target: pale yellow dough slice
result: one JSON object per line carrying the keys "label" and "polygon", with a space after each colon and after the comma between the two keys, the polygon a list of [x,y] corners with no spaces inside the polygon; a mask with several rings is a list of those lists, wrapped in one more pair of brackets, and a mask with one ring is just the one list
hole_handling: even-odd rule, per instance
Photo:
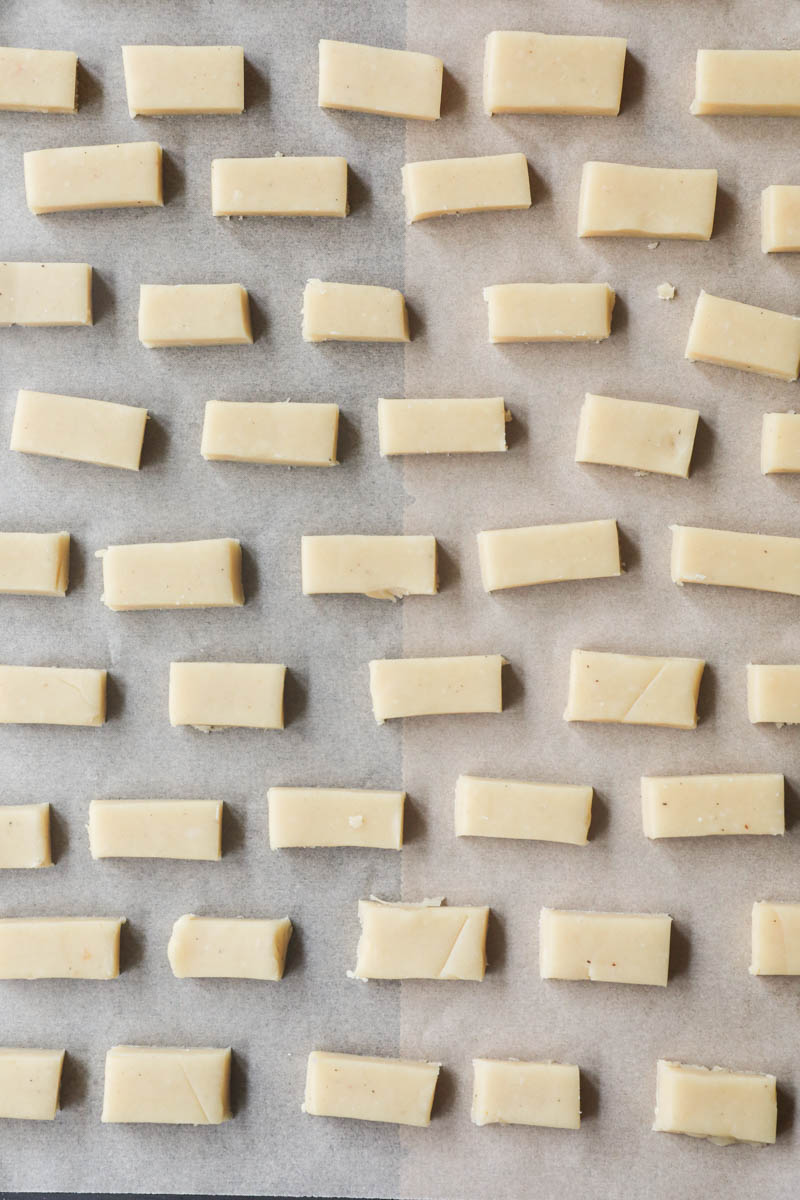
{"label": "pale yellow dough slice", "polygon": [[228,158],[212,160],[211,173],[212,213],[216,216],[299,216],[344,218],[347,214],[347,160],[342,157],[293,157],[281,155],[261,158]]}
{"label": "pale yellow dough slice", "polygon": [[120,929],[126,918],[77,917],[33,918],[0,918],[0,979],[15,979],[26,980],[68,978],[105,980],[116,979],[119,974],[119,955]]}
{"label": "pale yellow dough slice", "polygon": [[502,711],[502,668],[506,661],[501,655],[475,655],[460,657],[438,658],[409,658],[374,660],[369,663],[371,696],[375,719],[379,724],[388,719],[414,716],[477,713],[498,713]]}
{"label": "pale yellow dough slice", "polygon": [[402,169],[402,179],[406,218],[409,223],[450,214],[528,209],[532,204],[527,158],[521,152],[493,156],[431,160],[405,164]]}
{"label": "pale yellow dough slice", "polygon": [[28,112],[58,114],[69,114],[77,111],[77,57],[75,53],[64,51],[0,47],[0,111]]}
{"label": "pale yellow dough slice", "polygon": [[489,343],[530,342],[559,342],[600,341],[610,336],[615,293],[607,283],[565,283],[561,284],[517,283],[494,285],[484,288],[483,295],[488,305]]}
{"label": "pale yellow dough slice", "polygon": [[4,804],[0,806],[0,869],[18,868],[34,869],[52,866],[50,831],[50,807],[48,803],[17,805]]}
{"label": "pale yellow dough slice", "polygon": [[713,169],[681,169],[639,166],[594,161],[583,164],[578,213],[578,237],[641,237],[669,239],[708,240],[712,235],[717,187],[717,171]]}
{"label": "pale yellow dough slice", "polygon": [[438,591],[436,538],[428,535],[304,535],[301,540],[302,591],[305,595],[324,594],[362,594],[373,598],[393,600],[410,595],[433,595]]}
{"label": "pale yellow dough slice", "polygon": [[378,404],[379,447],[381,455],[473,453],[502,452],[507,449],[505,427],[509,417],[502,397],[486,398],[442,398],[426,399],[380,398]]}
{"label": "pale yellow dough slice", "polygon": [[47,667],[4,665],[0,667],[0,724],[39,724],[89,726],[103,725],[106,718],[106,691],[107,673],[105,669]]}
{"label": "pale yellow dough slice", "polygon": [[428,1126],[440,1067],[438,1063],[318,1051],[311,1051],[308,1061],[303,1111],[309,1115],[364,1120],[415,1126]]}
{"label": "pale yellow dough slice", "polygon": [[150,348],[253,344],[248,293],[241,284],[221,284],[141,285],[138,321],[138,336],[143,345]]}
{"label": "pale yellow dough slice", "polygon": [[545,583],[619,576],[622,572],[617,525],[614,519],[478,532],[477,537],[481,575],[486,592]]}
{"label": "pale yellow dough slice", "polygon": [[789,252],[800,252],[800,185],[771,185],[761,192],[761,248],[764,253]]}
{"label": "pale yellow dough slice", "polygon": [[190,914],[179,917],[173,926],[167,952],[173,975],[178,978],[235,978],[279,981],[283,975],[287,948],[292,932],[292,924],[288,917],[280,919],[201,917]]}
{"label": "pale yellow dough slice", "polygon": [[443,62],[432,55],[403,50],[394,50],[361,44],[323,39],[319,43],[319,72],[318,105],[323,108],[362,112],[386,116],[436,121],[440,115],[443,68]]}
{"label": "pale yellow dough slice", "polygon": [[626,52],[626,39],[617,37],[574,36],[515,31],[493,31],[487,36],[484,63],[483,94],[484,109],[490,115],[498,113],[543,113],[615,116],[619,113]]}
{"label": "pale yellow dough slice", "polygon": [[92,268],[87,264],[79,263],[0,262],[0,326],[92,326]]}
{"label": "pale yellow dough slice", "polygon": [[87,398],[21,390],[17,397],[10,447],[14,451],[138,471],[148,413],[148,409]]}
{"label": "pale yellow dough slice", "polygon": [[753,723],[800,724],[800,665],[785,665],[747,664],[747,699],[749,720]]}
{"label": "pale yellow dough slice", "polygon": [[545,1062],[485,1059],[473,1059],[473,1091],[471,1117],[473,1124],[480,1126],[497,1123],[571,1129],[580,1129],[580,1083],[579,1068],[575,1065]]}
{"label": "pale yellow dough slice", "polygon": [[326,467],[336,465],[339,409],[335,403],[273,403],[206,401],[201,453],[207,460],[292,466]]}
{"label": "pale yellow dough slice", "polygon": [[797,380],[800,367],[800,318],[747,304],[711,295],[701,290],[697,301],[687,341],[685,357],[691,361],[705,362],[769,376],[788,381]]}
{"label": "pale yellow dough slice", "polygon": [[463,775],[457,779],[455,791],[455,836],[486,837],[539,840],[583,845],[587,843],[591,814],[593,791],[592,787],[538,783],[504,779],[483,778]]}
{"label": "pale yellow dough slice", "polygon": [[697,722],[697,700],[705,663],[702,659],[604,653],[575,649],[571,655],[568,699],[564,719],[568,721],[612,722],[628,724],[662,726],[683,729],[695,729]]}
{"label": "pale yellow dough slice", "polygon": [[221,831],[223,802],[211,800],[152,800],[96,799],[90,803],[88,831],[92,858],[147,858],[215,861],[221,858]]}
{"label": "pale yellow dough slice", "polygon": [[[0,1051],[0,1119],[14,1119],[44,1121],[54,1121],[58,1110],[61,1078],[65,1050],[30,1048],[12,1048],[2,1047]],[[0,53],[0,67],[3,58]]]}
{"label": "pale yellow dough slice", "polygon": [[360,900],[358,908],[361,931],[353,976],[357,979],[421,979],[481,981],[484,977],[486,965],[485,944],[489,913],[489,907],[444,906],[440,900],[427,900],[417,904],[389,903],[376,900]]}
{"label": "pale yellow dough slice", "polygon": [[665,914],[620,913],[571,911],[542,908],[540,916],[540,977],[546,979],[580,980],[666,987],[668,980],[670,941],[672,918]]}
{"label": "pale yellow dough slice", "polygon": [[746,533],[672,525],[671,578],[676,584],[694,583],[714,586],[746,588],[761,591],[800,595],[800,538]]}
{"label": "pale yellow dough slice", "polygon": [[601,464],[688,478],[699,414],[696,410],[638,401],[632,401],[586,393],[580,415],[575,456],[576,462]]}
{"label": "pale yellow dough slice", "polygon": [[0,532],[0,594],[32,595],[51,597],[63,597],[67,593],[69,577],[70,534],[65,532],[51,533],[30,533]]}
{"label": "pale yellow dough slice", "polygon": [[271,787],[268,792],[269,818],[269,843],[272,850],[292,847],[363,847],[398,850],[402,847],[405,792],[338,788]]}
{"label": "pale yellow dough slice", "polygon": [[753,904],[751,918],[751,963],[749,970],[752,975],[771,975],[794,976],[800,975],[800,903],[772,902],[760,901]]}
{"label": "pale yellow dough slice", "polygon": [[800,415],[792,413],[765,413],[762,422],[761,451],[761,474],[800,473]]}
{"label": "pale yellow dough slice", "polygon": [[173,543],[146,543],[112,546],[96,552],[103,562],[103,604],[115,611],[240,606],[244,603],[241,578],[241,545],[237,539],[221,538]]}
{"label": "pale yellow dough slice", "polygon": [[142,1123],[215,1125],[231,1119],[229,1091],[231,1052],[230,1048],[186,1048],[118,1045],[111,1048],[106,1054],[104,1098],[101,1120],[106,1123]]}
{"label": "pale yellow dough slice", "polygon": [[783,835],[785,831],[784,804],[784,777],[780,774],[717,774],[641,778],[643,828],[645,836],[652,839],[697,837],[721,835]]}
{"label": "pale yellow dough slice", "polygon": [[697,53],[695,95],[690,111],[695,115],[726,115],[791,116],[800,115],[800,50],[699,49]]}
{"label": "pale yellow dough slice", "polygon": [[375,342],[406,342],[410,340],[405,299],[400,291],[388,287],[325,282],[317,279],[309,279],[304,289],[302,335],[305,342],[346,341]]}
{"label": "pale yellow dough slice", "polygon": [[27,204],[31,212],[38,215],[55,212],[130,207],[163,206],[162,175],[162,148],[156,142],[134,142],[111,145],[85,146],[29,151],[24,154],[24,174]]}
{"label": "pale yellow dough slice", "polygon": [[657,1085],[654,1130],[707,1139],[722,1146],[737,1142],[773,1144],[776,1139],[777,1109],[776,1079],[774,1075],[717,1067],[709,1068],[660,1059],[657,1064]]}
{"label": "pale yellow dough slice", "polygon": [[244,62],[243,47],[236,46],[124,45],[122,51],[128,106],[131,117],[182,114],[240,114],[244,108]]}
{"label": "pale yellow dough slice", "polygon": [[259,663],[171,662],[170,667],[169,692],[169,717],[172,726],[188,725],[203,730],[238,727],[264,729],[282,729],[284,725],[283,703],[286,668],[283,664]]}

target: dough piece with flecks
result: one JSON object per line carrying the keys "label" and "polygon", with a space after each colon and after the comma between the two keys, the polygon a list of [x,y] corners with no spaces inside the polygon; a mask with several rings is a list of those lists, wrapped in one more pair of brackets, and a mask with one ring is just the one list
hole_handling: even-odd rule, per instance
{"label": "dough piece with flecks", "polygon": [[787,381],[797,380],[800,367],[800,318],[794,316],[720,297],[701,291],[697,301],[686,345],[685,356],[688,360],[730,367]]}
{"label": "dough piece with flecks", "polygon": [[396,50],[355,43],[324,39],[319,42],[319,71],[318,104],[322,108],[361,112],[379,115],[432,121],[440,118],[443,71],[443,62],[432,55],[404,50]]}
{"label": "dough piece with flecks", "polygon": [[795,903],[759,901],[753,904],[751,920],[752,950],[750,973],[756,975],[800,975],[800,903]]}
{"label": "dough piece with flecks", "polygon": [[436,538],[430,535],[304,535],[301,540],[302,589],[305,595],[326,594],[362,594],[375,598],[392,600],[411,595],[433,595],[438,591]]}
{"label": "dough piece with flecks", "polygon": [[97,799],[90,803],[88,829],[91,855],[94,859],[119,857],[200,860],[219,860],[221,856],[221,829],[223,802],[211,800],[151,800]]}
{"label": "dough piece with flecks", "polygon": [[364,847],[399,850],[402,846],[405,792],[341,788],[273,787],[268,792],[270,846],[273,850],[291,847],[328,847],[339,846]]}
{"label": "dough piece with flecks", "polygon": [[41,979],[86,979],[107,980],[116,979],[119,974],[120,930],[126,918],[82,917],[15,917],[0,919],[0,979],[36,980]]}
{"label": "dough piece with flecks", "polygon": [[69,576],[70,536],[68,532],[49,533],[33,533],[1,532],[0,537],[0,594],[29,595],[52,597],[64,597],[67,591]]}
{"label": "dough piece with flecks", "polygon": [[540,915],[540,976],[544,979],[581,980],[627,984],[667,986],[672,918],[665,914],[654,914],[569,911],[543,908]]}
{"label": "dough piece with flecks", "polygon": [[174,975],[178,978],[240,978],[278,981],[283,976],[286,953],[292,931],[292,924],[288,917],[279,919],[202,917],[189,914],[177,918],[166,951]]}
{"label": "dough piece with flecks", "polygon": [[580,415],[575,458],[577,462],[601,464],[688,478],[699,415],[698,411],[669,405],[627,400],[587,393]]}
{"label": "dough piece with flecks", "polygon": [[77,110],[77,56],[74,52],[64,51],[0,47],[0,111],[30,112],[56,114],[71,114]]}
{"label": "dough piece with flecks", "polygon": [[697,723],[697,698],[705,664],[704,660],[689,658],[674,658],[595,652],[575,649],[571,654],[568,702],[564,717],[568,721],[616,722],[629,724],[662,726],[693,730]]}
{"label": "dough piece with flecks", "polygon": [[122,52],[129,116],[157,116],[179,114],[240,114],[244,108],[244,56],[242,47],[225,45],[213,46],[147,45],[123,45]]}
{"label": "dough piece with flecks", "polygon": [[747,533],[672,525],[671,578],[677,584],[693,583],[713,586],[746,588],[761,591],[800,595],[800,538]]}
{"label": "dough piece with flecks", "polygon": [[92,267],[84,263],[0,262],[0,327],[9,326],[92,326]]}
{"label": "dough piece with flecks", "polygon": [[473,1059],[473,1091],[471,1121],[478,1126],[497,1123],[571,1129],[580,1128],[580,1080],[578,1066],[551,1062],[536,1062],[513,1060]]}
{"label": "dough piece with flecks", "polygon": [[538,342],[564,342],[601,341],[610,336],[615,293],[607,283],[572,283],[554,284],[534,283],[495,284],[484,288],[483,294],[488,306],[489,343]]}
{"label": "dough piece with flecks", "polygon": [[465,657],[384,659],[370,661],[370,689],[375,720],[381,725],[388,719],[416,716],[479,713],[498,713],[502,711],[502,668],[506,661],[501,655],[474,655]]}
{"label": "dough piece with flecks", "polygon": [[539,840],[584,845],[587,841],[591,814],[593,791],[592,787],[524,782],[515,780],[482,778],[462,775],[457,779],[455,793],[455,836],[492,837]]}
{"label": "dough piece with flecks", "polygon": [[626,39],[617,37],[556,35],[519,31],[493,31],[487,36],[484,63],[483,96],[484,110],[490,115],[499,113],[570,114],[601,116],[615,116],[619,113],[626,53]]}
{"label": "dough piece with flecks", "polygon": [[776,1139],[777,1109],[776,1079],[774,1075],[716,1067],[709,1068],[660,1059],[657,1064],[657,1085],[654,1130],[707,1139],[719,1145],[744,1142],[773,1144]]}
{"label": "dough piece with flecks", "polygon": [[63,1063],[65,1055],[64,1050],[2,1047],[0,1051],[0,1119],[54,1120],[59,1106],[59,1095]]}
{"label": "dough piece with flecks", "polygon": [[38,804],[0,805],[0,868],[19,868],[32,869],[52,866],[50,831],[50,806],[47,802]]}
{"label": "dough piece with flecks", "polygon": [[441,900],[427,900],[417,904],[389,903],[376,900],[360,900],[358,910],[361,927],[354,977],[358,979],[423,979],[480,981],[484,978],[486,963],[485,945],[489,913],[489,907],[460,907],[443,905]]}
{"label": "dough piece with flecks", "polygon": [[147,1123],[209,1125],[219,1124],[231,1118],[229,1093],[231,1053],[230,1048],[188,1048],[116,1045],[106,1054],[104,1097],[101,1121],[108,1123]]}
{"label": "dough piece with flecks", "polygon": [[415,1126],[428,1126],[440,1067],[439,1063],[318,1051],[312,1051],[308,1058],[303,1111],[309,1115],[364,1120]]}
{"label": "dough piece with flecks", "polygon": [[694,837],[721,835],[782,835],[785,830],[784,805],[784,777],[780,774],[720,774],[659,777],[641,777],[641,788],[644,835],[651,839]]}

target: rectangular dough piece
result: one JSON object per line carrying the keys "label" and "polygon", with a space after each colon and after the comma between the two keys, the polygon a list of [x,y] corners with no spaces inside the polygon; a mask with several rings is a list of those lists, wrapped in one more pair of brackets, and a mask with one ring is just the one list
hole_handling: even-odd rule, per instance
{"label": "rectangular dough piece", "polygon": [[121,927],[126,918],[78,917],[35,918],[20,917],[9,918],[0,918],[0,979],[34,980],[63,978],[109,980],[119,977],[119,948]]}
{"label": "rectangular dough piece", "polygon": [[405,792],[338,788],[271,787],[268,792],[269,818],[269,842],[272,850],[294,847],[364,847],[397,850],[402,849]]}
{"label": "rectangular dough piece", "polygon": [[244,54],[241,46],[123,45],[122,52],[129,116],[156,116],[182,114],[240,114],[244,108]]}
{"label": "rectangular dough piece", "polygon": [[578,215],[578,237],[645,237],[663,239],[709,240],[712,234],[717,190],[717,171],[713,169],[681,169],[638,166],[606,162],[590,161],[583,165],[580,189]]}
{"label": "rectangular dough piece", "polygon": [[86,726],[99,726],[106,722],[106,691],[107,673],[105,669],[48,667],[1,665],[0,670],[0,724],[40,724]]}
{"label": "rectangular dough piece", "polygon": [[701,49],[697,51],[695,96],[690,109],[693,115],[722,115],[793,116],[800,115],[800,50],[739,50]]}
{"label": "rectangular dough piece", "polygon": [[9,868],[33,869],[52,866],[50,834],[50,803],[39,804],[0,805],[0,869]]}
{"label": "rectangular dough piece", "polygon": [[572,36],[516,31],[493,31],[486,38],[483,83],[483,104],[489,116],[499,113],[560,114],[615,116],[619,112],[626,53],[626,39],[617,37]]}
{"label": "rectangular dough piece", "polygon": [[0,1119],[54,1120],[59,1107],[59,1096],[62,1070],[65,1051],[61,1050],[2,1047],[0,1051]]}
{"label": "rectangular dough piece", "polygon": [[317,279],[309,279],[304,288],[302,336],[306,342],[347,341],[396,343],[410,341],[404,294],[395,289],[379,286],[324,282]]}
{"label": "rectangular dough piece", "polygon": [[747,664],[747,699],[749,720],[753,723],[800,724],[800,665],[785,665]]}
{"label": "rectangular dough piece", "polygon": [[496,284],[483,289],[484,298],[488,304],[489,342],[496,344],[519,342],[559,342],[602,341],[610,335],[615,293],[607,283],[544,284],[538,283]]}
{"label": "rectangular dough piece", "polygon": [[380,455],[475,453],[507,451],[505,425],[509,419],[502,396],[489,398],[445,398],[425,399],[379,398],[378,405]]}
{"label": "rectangular dough piece", "polygon": [[142,1123],[215,1125],[231,1119],[229,1091],[231,1048],[188,1048],[118,1045],[111,1048],[106,1054],[104,1097],[101,1121],[105,1123]]}
{"label": "rectangular dough piece", "polygon": [[463,775],[457,779],[455,791],[455,836],[490,837],[537,840],[583,845],[587,843],[591,814],[593,791],[592,787],[536,783],[504,779],[483,778]]}
{"label": "rectangular dough piece", "polygon": [[55,212],[111,208],[163,206],[162,177],[162,148],[157,142],[133,142],[110,145],[86,146],[29,151],[24,154],[24,175],[27,205],[31,212],[38,215]]}
{"label": "rectangular dough piece", "polygon": [[293,929],[290,919],[217,918],[201,917],[189,914],[179,917],[173,927],[167,950],[168,958],[175,978],[235,978],[277,981],[283,978],[286,953]]}
{"label": "rectangular dough piece", "polygon": [[140,285],[140,298],[138,318],[138,336],[143,345],[150,348],[234,345],[253,344],[248,291],[239,283],[221,284]]}
{"label": "rectangular dough piece", "polygon": [[286,668],[283,664],[258,663],[172,662],[170,666],[169,691],[169,716],[172,727],[188,725],[203,730],[231,728],[284,729],[283,703]]}
{"label": "rectangular dough piece", "polygon": [[86,398],[24,390],[19,390],[17,398],[10,444],[11,450],[23,453],[41,455],[104,466],[138,471],[148,411],[144,408]]}
{"label": "rectangular dough piece", "polygon": [[761,474],[800,473],[800,415],[793,413],[765,413],[762,422],[761,451]]}
{"label": "rectangular dough piece", "polygon": [[586,393],[580,415],[575,456],[575,462],[593,463],[658,473],[684,478],[688,477],[699,416],[698,411],[669,405],[632,401]]}
{"label": "rectangular dough piece", "polygon": [[502,712],[502,668],[506,661],[501,655],[472,655],[460,657],[407,658],[374,660],[369,663],[371,700],[376,721],[381,724],[388,719],[415,716]]}
{"label": "rectangular dough piece", "polygon": [[445,906],[438,900],[426,900],[416,904],[390,903],[374,900],[360,900],[358,906],[361,934],[357,949],[357,960],[353,976],[358,979],[421,979],[482,981],[484,977],[486,964],[485,948],[489,907]]}
{"label": "rectangular dough piece", "polygon": [[784,806],[784,777],[780,774],[716,774],[664,777],[641,777],[643,827],[645,836],[651,839],[697,837],[717,835],[783,835],[785,831]]}
{"label": "rectangular dough piece", "polygon": [[671,580],[679,585],[691,583],[725,587],[735,587],[800,596],[800,538],[746,533],[674,525],[672,529]]}
{"label": "rectangular dough piece", "polygon": [[0,111],[29,112],[55,114],[69,114],[77,111],[77,55],[73,52],[0,47]]}
{"label": "rectangular dough piece", "polygon": [[497,1123],[571,1129],[580,1129],[580,1076],[578,1066],[549,1062],[536,1062],[513,1060],[473,1059],[474,1078],[471,1117],[473,1124],[480,1126]]}
{"label": "rectangular dough piece", "polygon": [[761,248],[764,253],[789,252],[800,252],[800,185],[771,185],[761,192]]}
{"label": "rectangular dough piece", "polygon": [[800,975],[800,904],[795,903],[758,901],[753,904],[751,921],[752,925],[752,959],[749,970],[752,975],[774,975],[793,976]]}
{"label": "rectangular dough piece", "polygon": [[91,326],[93,322],[92,313],[92,269],[90,265],[81,263],[0,262],[0,327],[9,326]]}
{"label": "rectangular dough piece", "polygon": [[685,357],[690,360],[731,367],[788,381],[797,380],[800,367],[800,318],[715,296],[700,291],[688,336]]}
{"label": "rectangular dough piece", "polygon": [[66,594],[69,578],[70,535],[66,532],[48,533],[32,533],[0,532],[0,594],[31,595],[50,597],[62,597]]}
{"label": "rectangular dough piece", "polygon": [[306,1084],[303,1111],[311,1115],[366,1120],[415,1126],[428,1126],[440,1067],[440,1063],[375,1057],[312,1050],[308,1058]]}
{"label": "rectangular dough piece", "polygon": [[590,521],[478,532],[477,537],[482,582],[486,592],[546,583],[621,576],[618,530],[614,518]]}
{"label": "rectangular dough piece", "polygon": [[433,121],[440,118],[443,62],[430,54],[381,48],[369,45],[323,39],[319,43],[319,76],[318,105],[322,108],[361,112],[386,116]]}
{"label": "rectangular dough piece", "polygon": [[327,594],[362,594],[373,598],[393,600],[411,595],[432,595],[438,592],[436,538],[430,535],[304,535],[301,539],[302,587],[304,595]]}
{"label": "rectangular dough piece", "polygon": [[220,538],[176,543],[146,543],[110,546],[96,553],[102,560],[104,590],[101,599],[106,606],[115,611],[240,606],[244,604],[241,577],[241,546],[237,539]]}
{"label": "rectangular dough piece", "polygon": [[201,451],[206,460],[293,466],[326,467],[336,465],[339,410],[338,405],[329,403],[278,403],[206,401]]}
{"label": "rectangular dough piece", "polygon": [[542,908],[540,915],[540,976],[544,979],[580,980],[666,987],[668,980],[670,941],[672,918],[665,914],[614,913],[591,911],[585,912]]}
{"label": "rectangular dough piece", "polygon": [[657,1064],[657,1087],[654,1130],[707,1139],[719,1145],[741,1142],[773,1144],[776,1139],[777,1107],[776,1077],[772,1075],[717,1067],[709,1068],[660,1059]]}
{"label": "rectangular dough piece", "polygon": [[530,179],[527,159],[521,152],[497,155],[430,160],[404,164],[402,171],[402,182],[407,222],[411,223],[435,217],[465,213],[528,209],[531,205]]}
{"label": "rectangular dough piece", "polygon": [[347,213],[347,188],[348,166],[345,157],[327,156],[306,157],[281,155],[257,158],[225,158],[212,160],[211,175],[212,214],[216,216],[270,216],[345,217]]}
{"label": "rectangular dough piece", "polygon": [[88,832],[92,858],[147,858],[214,861],[221,859],[221,834],[223,802],[212,800],[152,800],[96,799],[90,802]]}
{"label": "rectangular dough piece", "polygon": [[693,730],[697,724],[697,702],[701,680],[705,664],[704,660],[684,657],[644,656],[597,652],[575,649],[571,653],[568,702],[564,717],[568,721],[612,722],[637,725],[649,725]]}

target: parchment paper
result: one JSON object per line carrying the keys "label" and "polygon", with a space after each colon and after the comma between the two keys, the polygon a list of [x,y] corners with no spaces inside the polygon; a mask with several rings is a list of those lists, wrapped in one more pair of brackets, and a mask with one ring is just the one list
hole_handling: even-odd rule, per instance
{"label": "parchment paper", "polygon": [[[140,476],[4,453],[0,484],[3,529],[69,529],[75,541],[67,600],[4,599],[3,661],[109,666],[112,682],[108,725],[101,730],[4,729],[0,741],[3,801],[51,801],[57,864],[50,872],[2,873],[0,911],[10,914],[125,914],[123,973],[116,983],[4,983],[0,995],[0,1044],[67,1046],[62,1112],[52,1126],[5,1122],[0,1129],[0,1188],[471,1198],[795,1195],[796,981],[748,977],[751,901],[798,898],[796,837],[648,843],[640,832],[640,774],[772,770],[787,774],[790,826],[796,825],[796,733],[746,721],[745,663],[800,661],[796,599],[671,585],[669,522],[800,535],[795,480],[759,476],[760,415],[796,406],[796,386],[683,361],[685,339],[698,289],[797,313],[796,261],[759,252],[758,193],[770,183],[798,183],[796,121],[689,117],[697,46],[797,46],[800,12],[793,0],[648,3],[638,0],[332,2],[4,0],[0,43],[75,48],[82,61],[78,117],[3,116],[3,258],[86,260],[96,267],[94,329],[2,332],[2,438],[7,444],[17,388],[29,387],[147,405],[152,413]],[[484,117],[480,96],[483,38],[493,27],[628,35],[624,105],[619,119]],[[359,984],[347,979],[358,935],[356,899],[370,893],[413,900],[432,894],[492,906],[489,971],[483,984]],[[217,1130],[100,1125],[104,1050],[120,1042],[233,1045],[235,1120]],[[711,243],[579,240],[574,235],[581,164],[589,158],[657,165],[717,166],[721,184]],[[240,612],[113,614],[102,608],[95,550],[111,542],[223,535],[243,539],[247,604]],[[573,647],[706,656],[697,732],[564,725],[569,652]],[[672,912],[672,978],[667,990],[539,981],[537,921],[541,905]],[[23,203],[23,149],[153,137],[167,152],[165,209],[31,217]],[[727,1148],[650,1132],[657,1057],[775,1072],[779,1080],[779,1140],[772,1149]],[[445,1065],[428,1131],[314,1119],[300,1113],[307,1051],[315,1047],[440,1059]],[[322,112],[316,108],[316,39],[326,36],[437,52],[448,66],[442,121],[433,126]],[[298,541],[302,532],[398,532],[435,532],[443,549],[441,595],[392,605],[358,598],[301,597]],[[342,407],[341,467],[320,472],[205,463],[198,452],[205,399],[336,400]],[[403,856],[366,851],[269,852],[264,793],[271,783],[407,787],[411,811]],[[352,214],[345,222],[215,221],[210,215],[210,158],[274,153],[345,153],[352,167]],[[613,516],[619,520],[628,572],[623,579],[549,586],[486,597],[480,586],[475,538],[478,529]],[[125,42],[241,42],[248,60],[244,117],[129,120],[118,45]],[[220,864],[90,861],[84,826],[92,796],[221,796],[226,802],[225,856]],[[508,657],[504,715],[420,720],[377,728],[370,712],[366,662],[376,655],[499,652]],[[597,792],[587,848],[453,838],[452,797],[459,772],[592,784]],[[573,464],[578,411],[585,391],[698,406],[702,416],[690,482]],[[179,657],[284,660],[290,667],[285,733],[172,731],[167,720],[168,661]],[[514,417],[505,456],[381,462],[377,452],[377,395],[504,395]],[[618,292],[611,339],[598,346],[488,346],[483,286],[492,282],[607,279]],[[402,161],[523,149],[533,167],[532,211],[403,225],[399,172]],[[296,926],[282,984],[173,980],[164,951],[173,919],[185,913],[290,915]],[[147,352],[135,337],[139,282],[233,281],[249,287],[259,336],[254,348]],[[472,1055],[560,1059],[581,1064],[584,1121],[580,1133],[469,1124]],[[303,345],[298,326],[302,285],[308,276],[405,286],[415,335],[409,348]],[[679,289],[669,304],[655,296],[663,279]]]}

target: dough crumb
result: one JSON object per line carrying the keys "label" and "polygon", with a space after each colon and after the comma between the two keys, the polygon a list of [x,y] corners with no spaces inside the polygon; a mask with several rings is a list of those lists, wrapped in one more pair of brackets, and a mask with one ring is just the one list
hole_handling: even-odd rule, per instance
{"label": "dough crumb", "polygon": [[667,282],[662,282],[657,287],[657,294],[660,299],[665,300],[672,300],[677,292],[674,286]]}
{"label": "dough crumb", "polygon": [[351,828],[355,829],[359,828],[363,825],[364,821],[363,815],[352,815],[348,817],[348,823]]}
{"label": "dough crumb", "polygon": [[659,241],[654,241],[649,243],[648,244],[648,250],[653,250],[659,247]]}

